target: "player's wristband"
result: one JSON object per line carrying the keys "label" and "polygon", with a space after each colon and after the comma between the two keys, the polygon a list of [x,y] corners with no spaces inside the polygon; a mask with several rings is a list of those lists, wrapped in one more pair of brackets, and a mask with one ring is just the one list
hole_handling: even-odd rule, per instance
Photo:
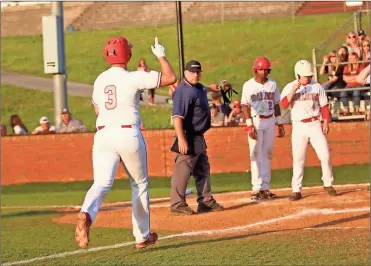
{"label": "player's wristband", "polygon": [[275,117],[276,119],[276,124],[278,125],[282,124],[281,117],[282,116],[277,116]]}
{"label": "player's wristband", "polygon": [[246,124],[248,127],[253,125],[253,122],[251,118],[247,118],[249,119],[246,119]]}

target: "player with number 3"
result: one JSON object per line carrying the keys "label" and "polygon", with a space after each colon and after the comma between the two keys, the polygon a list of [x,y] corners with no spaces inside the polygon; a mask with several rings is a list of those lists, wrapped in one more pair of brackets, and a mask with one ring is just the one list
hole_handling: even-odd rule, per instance
{"label": "player with number 3", "polygon": [[158,43],[157,36],[155,40],[155,44],[151,47],[154,54],[158,59],[161,66],[161,72],[152,71],[148,72],[142,71],[127,72],[127,66],[131,58],[132,45],[123,37],[112,37],[106,43],[104,49],[104,55],[107,62],[111,67],[99,75],[95,81],[92,99],[97,119],[96,123],[97,131],[94,137],[93,150],[92,154],[94,182],[86,195],[81,210],[77,216],[77,224],[75,232],[75,240],[81,248],[88,248],[90,226],[94,221],[104,198],[113,184],[116,171],[121,161],[130,180],[132,191],[132,214],[133,234],[135,238],[137,249],[141,249],[156,242],[158,238],[157,234],[150,231],[150,220],[148,174],[147,165],[147,155],[145,142],[140,130],[140,117],[139,106],[141,90],[156,88],[162,86],[168,86],[176,82],[176,77],[171,65],[166,59],[165,48]]}
{"label": "player with number 3", "polygon": [[271,177],[271,165],[275,134],[275,124],[277,124],[278,137],[284,137],[285,133],[284,128],[280,120],[281,113],[279,104],[280,102],[280,93],[276,82],[268,77],[271,71],[271,65],[269,60],[265,57],[257,57],[253,64],[254,77],[243,84],[241,103],[243,106],[243,112],[246,119],[251,165],[251,179],[253,192],[251,200],[261,199],[273,198],[277,197],[269,189]]}

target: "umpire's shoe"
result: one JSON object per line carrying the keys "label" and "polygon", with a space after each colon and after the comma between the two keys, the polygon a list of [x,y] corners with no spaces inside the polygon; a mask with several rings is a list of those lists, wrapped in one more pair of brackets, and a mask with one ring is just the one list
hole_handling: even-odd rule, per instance
{"label": "umpire's shoe", "polygon": [[294,201],[302,199],[302,195],[301,192],[294,192],[289,198],[290,201]]}
{"label": "umpire's shoe", "polygon": [[184,215],[192,215],[196,213],[186,204],[182,204],[180,205],[176,208],[171,208],[171,214],[175,216]]}
{"label": "umpire's shoe", "polygon": [[89,234],[91,223],[91,219],[89,213],[85,212],[79,212],[77,216],[77,223],[75,233],[75,240],[78,245],[82,248],[87,248],[88,246],[89,238]]}
{"label": "umpire's shoe", "polygon": [[206,202],[202,202],[198,203],[198,205],[197,212],[202,213],[206,212],[210,212],[223,211],[224,209],[224,207],[220,205],[220,204],[215,201],[215,199],[213,199]]}
{"label": "umpire's shoe", "polygon": [[329,194],[327,195],[333,196],[337,196],[337,193],[335,189],[331,186],[329,187],[324,187],[324,190]]}

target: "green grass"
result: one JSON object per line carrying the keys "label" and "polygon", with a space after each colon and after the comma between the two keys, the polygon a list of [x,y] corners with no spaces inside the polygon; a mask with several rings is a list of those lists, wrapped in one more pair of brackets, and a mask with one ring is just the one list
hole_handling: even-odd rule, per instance
{"label": "green grass", "polygon": [[[159,241],[155,249],[138,252],[131,246],[127,247],[71,256],[33,263],[29,265],[121,265],[125,264],[182,265],[288,265],[369,265],[369,231],[348,230],[345,238],[337,231],[295,231],[285,230],[274,232],[269,231],[258,234],[244,232],[237,236],[226,236],[177,238]],[[73,240],[74,225],[54,224],[51,219],[64,215],[55,210],[41,207],[37,209],[2,209],[1,223],[2,263],[29,259],[77,250],[76,244]],[[92,182],[55,183],[45,183],[2,186],[1,207],[12,205],[17,206],[25,205],[32,206],[40,205],[69,204],[80,205]],[[251,190],[250,173],[212,174],[213,193],[220,192]],[[98,228],[93,226],[91,233],[91,248],[133,241],[131,229],[113,228]],[[370,164],[365,165],[347,165],[334,168],[335,184],[362,183],[369,182]],[[128,180],[121,179],[116,181],[104,202],[109,202],[129,200],[131,193]],[[170,178],[152,178],[150,182],[151,198],[169,196]],[[273,170],[272,188],[290,187],[291,170]],[[321,185],[321,169],[309,166],[305,171],[304,186]],[[166,236],[174,232],[160,231],[160,236]],[[191,180],[190,187],[194,186]]]}
{"label": "green grass", "polygon": [[[295,231],[285,230],[278,232],[269,231],[256,234],[246,232],[237,236],[222,236],[211,238],[178,238],[159,241],[155,248],[138,253],[132,246],[54,259],[37,262],[29,265],[149,265],[370,265],[369,236],[368,231],[348,230],[346,237],[342,237],[338,231]],[[51,219],[61,214],[45,213],[35,211],[26,215],[20,212],[3,211],[2,220],[2,263],[23,260],[65,252],[77,250],[76,245],[73,239],[74,225],[60,225],[52,223]],[[130,229],[102,228],[93,227],[91,231],[91,248],[133,241]],[[170,233],[163,232],[162,236]]]}
{"label": "green grass", "polygon": [[[200,23],[185,23],[183,27],[185,61],[196,59],[202,63],[204,71],[202,80],[206,84],[224,79],[230,80],[236,90],[240,91],[244,82],[252,76],[251,68],[253,60],[258,56],[264,55],[271,59],[273,67],[272,78],[276,79],[280,88],[293,79],[293,65],[300,59],[311,59],[311,51],[351,17],[352,12],[340,13],[340,14],[305,16],[294,18],[264,18],[233,21]],[[103,47],[106,40],[113,35],[124,35],[134,45],[132,61],[129,65],[129,69],[134,70],[140,57],[144,57],[151,69],[159,69],[159,63],[151,51],[150,46],[153,42],[154,36],[158,36],[160,43],[165,46],[167,55],[174,68],[178,72],[178,57],[176,25],[169,25],[108,30],[101,30],[86,32],[65,32],[65,49],[68,79],[72,81],[92,84],[98,74],[107,68],[103,55]],[[3,71],[9,71],[39,76],[52,77],[43,73],[43,52],[41,36],[23,36],[19,37],[2,37],[1,63]],[[339,38],[336,45],[344,43],[344,38]],[[325,53],[337,47],[332,47]]]}
{"label": "green grass", "polygon": [[[93,181],[83,181],[85,182],[62,183],[45,183],[14,185],[2,186],[1,201],[2,206],[57,205],[81,205],[86,192],[90,187]],[[215,174],[211,176],[212,192],[217,193],[222,192],[251,190],[251,177],[250,173],[229,173],[227,174]],[[369,182],[370,170],[370,164],[363,165],[347,165],[334,167],[335,184],[362,183]],[[105,198],[105,202],[113,202],[131,200],[131,191],[128,179],[117,179],[111,190]],[[150,178],[150,188],[151,198],[164,197],[168,197],[170,190],[170,178]],[[290,187],[292,171],[290,168],[283,170],[273,170],[271,188],[275,188]],[[305,171],[304,186],[310,186],[321,185],[321,169],[317,167],[307,167]],[[190,181],[190,187],[194,187],[193,181]]]}
{"label": "green grass", "polygon": [[[202,82],[206,84],[217,82],[222,79],[227,79],[231,81],[235,90],[240,92],[244,82],[252,77],[251,67],[253,61],[257,56],[264,55],[271,59],[273,68],[271,77],[278,82],[280,89],[293,78],[293,66],[298,59],[311,59],[311,49],[317,45],[336,29],[349,19],[351,13],[297,17],[294,21],[290,18],[273,18],[227,21],[223,24],[217,23],[184,23],[184,44],[186,61],[192,58],[200,60],[204,70]],[[153,37],[157,35],[162,44],[166,47],[167,54],[175,69],[178,70],[178,57],[176,31],[175,25],[165,25],[165,26],[93,31],[89,32],[65,32],[67,72],[69,81],[73,81],[92,84],[97,75],[107,68],[102,53],[103,44],[110,36],[118,34],[124,35],[134,44],[133,55],[133,60],[129,66],[131,70],[135,69],[138,57],[144,56],[152,69],[159,69],[159,65],[149,46],[153,41]],[[37,127],[40,116],[47,115],[53,122],[54,117],[52,93],[27,90],[7,85],[2,85],[2,109],[1,120],[8,126],[10,114],[19,114],[30,131]],[[20,36],[16,37],[1,37],[1,60],[2,70],[32,75],[52,77],[43,73],[43,63],[42,40],[41,36]],[[141,116],[147,129],[173,128],[170,124],[171,106],[153,107],[141,106]],[[68,102],[74,116],[84,122],[90,130],[95,130],[95,117],[91,103],[90,98],[68,96]],[[305,38],[297,38],[304,34],[311,37]],[[342,43],[344,39],[338,39],[338,44]]]}
{"label": "green grass", "polygon": [[[49,92],[45,92],[17,87],[9,85],[2,85],[1,92],[2,99],[1,116],[2,122],[7,126],[8,134],[12,134],[9,120],[11,115],[18,114],[30,132],[38,126],[40,117],[46,115],[52,122],[54,125],[54,111],[53,94]],[[142,119],[146,128],[150,129],[173,128],[170,124],[170,119],[172,110],[170,106],[155,106],[155,107],[141,105],[140,110]],[[95,122],[96,118],[91,100],[89,97],[72,96],[70,94],[68,97],[69,106],[75,118],[81,119],[84,123],[91,131],[95,131]]]}

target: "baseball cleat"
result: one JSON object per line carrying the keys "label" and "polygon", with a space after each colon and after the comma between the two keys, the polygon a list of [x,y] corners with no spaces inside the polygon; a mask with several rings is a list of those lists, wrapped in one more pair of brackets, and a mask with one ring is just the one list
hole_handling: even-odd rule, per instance
{"label": "baseball cleat", "polygon": [[171,209],[171,214],[175,216],[184,215],[192,215],[196,213],[187,205],[181,205],[174,209]]}
{"label": "baseball cleat", "polygon": [[197,211],[198,213],[209,212],[223,211],[224,209],[224,207],[222,206],[213,199],[212,200],[205,202],[200,202],[198,205]]}
{"label": "baseball cleat", "polygon": [[337,193],[335,189],[331,186],[327,187],[324,187],[324,190],[329,194],[327,195],[333,196],[337,196]]}
{"label": "baseball cleat", "polygon": [[259,191],[255,192],[257,191],[254,191],[253,194],[252,194],[250,199],[252,200],[256,200],[261,199],[261,192]]}
{"label": "baseball cleat", "polygon": [[294,192],[289,198],[289,200],[294,201],[302,199],[302,195],[301,192]]}
{"label": "baseball cleat", "polygon": [[139,249],[143,249],[150,245],[151,245],[155,244],[158,239],[158,237],[157,233],[154,232],[149,234],[149,237],[146,241],[139,243],[136,244],[136,248]]}
{"label": "baseball cleat", "polygon": [[82,248],[87,248],[88,246],[89,238],[89,234],[91,223],[91,219],[89,213],[84,212],[80,212],[77,216],[77,223],[75,233],[75,240],[78,245]]}
{"label": "baseball cleat", "polygon": [[266,199],[273,199],[277,197],[277,195],[273,193],[269,190],[263,190],[261,191],[260,192],[261,198]]}

